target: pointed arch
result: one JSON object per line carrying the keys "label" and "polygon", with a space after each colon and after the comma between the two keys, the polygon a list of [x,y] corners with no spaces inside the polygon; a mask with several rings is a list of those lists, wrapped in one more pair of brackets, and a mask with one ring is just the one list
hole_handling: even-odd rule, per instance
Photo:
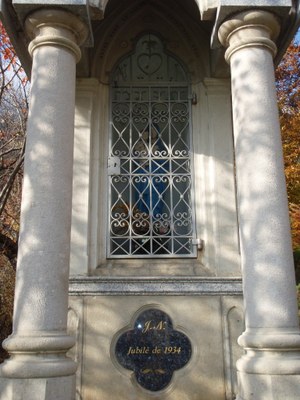
{"label": "pointed arch", "polygon": [[92,76],[97,78],[104,83],[108,83],[108,77],[117,61],[126,54],[131,52],[137,37],[143,32],[152,32],[158,34],[162,39],[166,47],[166,50],[178,57],[187,65],[192,82],[196,82],[209,75],[209,37],[207,32],[199,25],[200,18],[194,17],[186,10],[181,1],[178,2],[172,7],[173,2],[166,0],[165,2],[132,0],[126,8],[120,5],[113,3],[115,7],[108,7],[106,17],[95,30],[95,50],[92,57],[92,67],[91,65]]}

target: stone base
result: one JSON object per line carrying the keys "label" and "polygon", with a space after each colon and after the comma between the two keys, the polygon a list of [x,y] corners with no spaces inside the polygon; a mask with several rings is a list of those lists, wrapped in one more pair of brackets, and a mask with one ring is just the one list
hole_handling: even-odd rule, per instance
{"label": "stone base", "polygon": [[[78,360],[77,381],[77,391],[83,400],[220,400],[231,399],[237,391],[235,362],[242,356],[242,349],[238,346],[237,341],[243,330],[242,298],[238,296],[200,296],[192,295],[179,296],[167,295],[155,296],[141,295],[74,296],[70,297],[69,325],[70,333],[77,338],[77,343],[68,355]],[[182,368],[175,371],[169,384],[161,391],[150,391],[139,385],[133,373],[119,364],[115,345],[119,337],[126,331],[130,330],[138,314],[153,307],[168,314],[172,321],[174,329],[183,333],[188,337],[192,345],[192,354],[188,363]],[[132,284],[132,288],[138,288]]]}
{"label": "stone base", "polygon": [[238,372],[238,395],[236,400],[281,400],[285,399],[292,400],[299,400],[300,386],[300,375],[266,375],[250,374]]}
{"label": "stone base", "polygon": [[52,378],[22,379],[16,379],[0,378],[0,400],[71,400],[75,400],[75,375],[71,376]]}

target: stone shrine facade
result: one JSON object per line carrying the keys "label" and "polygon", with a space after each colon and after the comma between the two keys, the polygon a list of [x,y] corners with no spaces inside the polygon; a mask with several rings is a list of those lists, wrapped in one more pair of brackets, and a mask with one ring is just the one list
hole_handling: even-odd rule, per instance
{"label": "stone shrine facade", "polygon": [[300,391],[300,341],[296,292],[274,75],[274,68],[297,30],[299,19],[299,2],[288,0],[172,0],[83,1],[55,0],[4,0],[1,5],[1,17],[31,82],[31,98],[28,125],[13,329],[13,334],[3,342],[11,357],[1,366],[0,400],[106,400],[111,399],[230,400],[298,400]]}

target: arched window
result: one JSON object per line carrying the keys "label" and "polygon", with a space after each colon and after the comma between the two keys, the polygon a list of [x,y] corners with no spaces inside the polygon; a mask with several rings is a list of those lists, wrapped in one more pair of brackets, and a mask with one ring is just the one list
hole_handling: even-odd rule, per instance
{"label": "arched window", "polygon": [[155,34],[148,34],[141,37],[136,44],[135,52],[121,61],[114,70],[111,81],[111,115],[108,168],[108,191],[109,197],[107,258],[127,258],[196,257],[195,234],[195,223],[192,190],[192,164],[190,105],[191,101],[187,75],[182,65],[173,57],[165,53],[162,41]]}

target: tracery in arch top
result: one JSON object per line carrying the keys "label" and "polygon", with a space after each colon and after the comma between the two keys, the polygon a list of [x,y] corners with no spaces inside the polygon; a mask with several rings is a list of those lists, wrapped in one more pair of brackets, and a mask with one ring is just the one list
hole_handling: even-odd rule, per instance
{"label": "tracery in arch top", "polygon": [[121,85],[127,82],[135,83],[140,82],[183,82],[187,84],[186,74],[181,65],[176,59],[164,53],[163,44],[159,38],[153,34],[149,34],[140,38],[140,39],[137,43],[135,53],[125,59],[120,63],[115,72],[113,78],[113,83]]}

